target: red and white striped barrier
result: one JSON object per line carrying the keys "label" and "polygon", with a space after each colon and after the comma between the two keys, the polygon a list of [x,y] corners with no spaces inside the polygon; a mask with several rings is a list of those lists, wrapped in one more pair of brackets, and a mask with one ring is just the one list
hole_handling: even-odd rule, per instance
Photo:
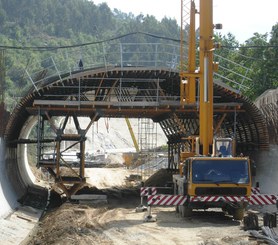
{"label": "red and white striped barrier", "polygon": [[[140,190],[140,195],[141,197],[151,195],[155,195],[157,194],[157,190],[156,187],[141,187]],[[150,194],[149,192],[150,189]]]}
{"label": "red and white striped barrier", "polygon": [[147,200],[147,204],[149,205],[166,206],[170,206],[183,205],[188,197],[181,195],[150,195],[152,196],[148,196]]}
{"label": "red and white striped barrier", "polygon": [[259,187],[252,187],[251,190],[251,195],[254,195],[261,194],[260,189]]}
{"label": "red and white striped barrier", "polygon": [[277,200],[278,200],[278,196],[277,195],[267,194],[261,194],[260,189],[259,187],[252,187],[251,192],[252,192],[251,195],[249,202],[249,204],[254,205],[271,205],[276,204]]}
{"label": "red and white striped barrier", "polygon": [[[190,202],[218,202],[222,201],[227,202],[247,202],[251,205],[272,205],[277,203],[278,197],[277,195],[265,194],[260,194],[260,187],[252,187],[251,192],[251,197],[241,196],[192,196],[187,200]],[[183,205],[187,199],[187,196],[179,195],[171,195],[161,194],[157,195],[157,187],[141,187],[140,192],[141,197],[147,196],[147,205],[170,206]]]}
{"label": "red and white striped barrier", "polygon": [[277,200],[278,200],[278,196],[275,195],[261,194],[254,195],[252,194],[249,201],[249,204],[254,205],[271,205],[276,204]]}
{"label": "red and white striped barrier", "polygon": [[230,202],[248,202],[249,200],[249,198],[244,196],[194,196],[190,197],[190,202],[217,202],[221,201]]}

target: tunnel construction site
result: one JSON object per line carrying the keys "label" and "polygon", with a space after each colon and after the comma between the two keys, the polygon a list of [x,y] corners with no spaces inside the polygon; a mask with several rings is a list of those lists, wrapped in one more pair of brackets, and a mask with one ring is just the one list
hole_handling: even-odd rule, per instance
{"label": "tunnel construction site", "polygon": [[[211,33],[206,33],[209,28],[201,29],[206,40],[200,40],[200,68],[195,72],[196,62],[189,50],[186,56],[194,67],[188,66],[189,71],[183,71],[185,56],[184,43],[181,39],[181,45],[167,42],[157,43],[123,43],[113,40],[105,45],[106,49],[98,56],[91,56],[92,51],[90,46],[83,49],[82,66],[78,66],[79,56],[72,51],[71,56],[76,58],[64,60],[70,55],[61,52],[43,62],[44,67],[34,64],[25,70],[26,76],[31,85],[11,112],[7,112],[3,103],[1,110],[2,119],[1,130],[1,163],[0,216],[5,217],[19,207],[29,207],[40,210],[35,216],[40,216],[48,205],[51,190],[36,183],[29,162],[34,161],[37,168],[42,169],[54,180],[54,187],[59,189],[67,201],[86,185],[86,171],[85,152],[88,130],[101,118],[145,118],[159,124],[167,139],[167,172],[171,174],[179,173],[181,161],[194,156],[195,151],[187,152],[198,144],[198,157],[214,157],[212,137],[232,138],[237,144],[233,153],[236,157],[242,154],[255,160],[257,171],[256,181],[262,182],[261,189],[270,193],[278,187],[273,181],[277,174],[277,90],[267,92],[254,103],[240,92],[244,87],[243,80],[248,78],[239,75],[239,81],[227,82],[217,74],[217,65],[213,62]],[[65,158],[65,152],[77,148],[75,166],[70,165]],[[200,19],[200,24],[209,25],[210,15]],[[66,127],[71,120],[75,127],[69,132]],[[29,155],[31,147],[35,152],[35,157],[31,160]],[[81,124],[81,118],[87,118],[87,125]],[[147,56],[145,50],[149,50]],[[23,220],[24,216],[19,215]]]}
{"label": "tunnel construction site", "polygon": [[[179,96],[179,86],[180,80],[178,71],[163,67],[156,68],[136,67],[114,67],[86,69],[47,78],[42,78],[35,88],[29,91],[12,112],[6,125],[2,141],[2,163],[1,167],[2,205],[1,211],[4,216],[19,205],[19,201],[25,205],[30,205],[36,208],[43,209],[47,203],[48,190],[34,184],[34,178],[28,163],[27,150],[28,146],[35,145],[38,151],[37,166],[46,168],[53,177],[57,185],[69,196],[76,193],[85,183],[85,173],[84,152],[87,132],[89,127],[101,117],[130,118],[148,117],[160,125],[168,140],[168,164],[167,169],[171,172],[177,172],[179,163],[174,156],[180,153],[185,142],[184,139],[190,134],[198,134],[198,107],[194,105],[180,105]],[[229,136],[235,133],[237,140],[237,152],[255,156],[258,173],[264,173],[269,172],[274,178],[275,172],[269,170],[275,168],[275,145],[271,144],[269,139],[276,140],[275,134],[269,135],[267,118],[257,106],[239,93],[222,82],[214,79],[214,125],[218,132],[225,136]],[[62,153],[61,145],[63,141],[69,141],[74,145],[78,144],[80,154],[78,168],[66,175],[59,169],[63,158],[59,159],[59,149]],[[76,131],[68,135],[63,131],[69,118],[73,118]],[[49,149],[50,145],[57,154],[57,159],[44,160],[45,153],[43,149]],[[85,128],[80,127],[79,121],[80,117],[89,117],[89,122]],[[263,189],[270,191],[276,188],[268,177],[269,183]],[[56,118],[63,118],[61,126],[55,124]],[[258,180],[265,182],[265,174],[259,174]],[[271,158],[265,156],[270,149],[273,154]],[[30,135],[32,128],[36,133],[35,137]],[[51,133],[45,134],[46,124]],[[267,163],[264,159],[270,159]]]}

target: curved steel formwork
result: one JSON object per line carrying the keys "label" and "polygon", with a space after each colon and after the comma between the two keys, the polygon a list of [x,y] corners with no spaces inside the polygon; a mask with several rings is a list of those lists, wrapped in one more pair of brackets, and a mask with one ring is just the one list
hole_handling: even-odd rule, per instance
{"label": "curved steel formwork", "polygon": [[260,96],[256,99],[255,103],[262,113],[266,121],[269,133],[269,139],[270,143],[274,144],[278,144],[278,113],[277,115],[278,107],[278,88],[266,91]]}
{"label": "curved steel formwork", "polygon": [[[5,137],[10,146],[15,147],[20,142],[27,142],[26,139],[20,139],[20,131],[29,117],[40,115],[51,118],[57,116],[89,117],[95,121],[102,117],[150,118],[160,124],[168,139],[169,149],[169,169],[177,169],[177,163],[174,156],[184,145],[183,139],[190,135],[198,135],[198,104],[180,106],[179,88],[180,80],[178,71],[173,70],[166,67],[125,67],[111,66],[103,68],[80,70],[70,74],[65,74],[45,79],[23,98],[14,110],[6,127]],[[268,134],[264,118],[258,108],[249,100],[230,87],[219,81],[214,81],[214,121],[215,135],[220,135],[224,137],[236,137],[238,153],[258,149],[267,149],[269,145]]]}

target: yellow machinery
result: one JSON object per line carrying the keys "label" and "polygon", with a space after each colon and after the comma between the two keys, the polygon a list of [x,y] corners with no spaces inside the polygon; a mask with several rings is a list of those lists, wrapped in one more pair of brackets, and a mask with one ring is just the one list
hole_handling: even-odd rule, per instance
{"label": "yellow machinery", "polygon": [[182,57],[184,56],[183,23],[183,9],[185,0],[181,0],[182,12],[181,43],[181,69],[180,76],[181,106],[188,104],[196,104],[196,84],[199,80],[199,136],[191,136],[187,141],[191,147],[190,151],[181,152],[180,159],[182,163],[180,166],[180,175],[173,175],[174,189],[174,194],[186,196],[186,203],[177,207],[178,211],[184,216],[189,216],[193,209],[204,209],[214,207],[219,207],[233,215],[235,219],[243,219],[244,209],[247,204],[251,194],[251,171],[249,158],[234,157],[235,148],[232,139],[213,139],[213,72],[217,70],[217,64],[213,62],[213,53],[214,49],[213,34],[213,30],[215,27],[213,23],[213,0],[200,0],[199,13],[200,18],[199,54],[199,68],[196,70],[196,56],[195,15],[197,12],[194,0],[191,1],[190,14],[189,48],[188,55],[188,64],[185,63]]}
{"label": "yellow machinery", "polygon": [[136,152],[139,152],[139,147],[134,133],[130,122],[129,118],[126,117],[125,120],[129,130],[134,146],[136,150]]}
{"label": "yellow machinery", "polygon": [[[196,71],[196,61],[195,48],[196,44],[195,25],[195,14],[196,12],[195,1],[191,0],[190,17],[189,47],[188,58],[188,71],[185,71],[186,68],[183,59],[184,46],[183,33],[183,24],[181,30],[181,70],[180,74],[181,80],[181,104],[190,104],[196,102],[196,79],[199,79],[200,89],[199,110],[200,132],[200,153],[205,155],[212,153],[213,135],[213,72],[217,70],[217,64],[213,62],[213,52],[214,48],[213,37],[213,27],[212,0],[200,0],[200,9],[199,13],[200,17],[200,30],[199,53],[199,69]],[[184,0],[181,0],[183,10]],[[183,13],[182,15],[182,24],[183,22]]]}

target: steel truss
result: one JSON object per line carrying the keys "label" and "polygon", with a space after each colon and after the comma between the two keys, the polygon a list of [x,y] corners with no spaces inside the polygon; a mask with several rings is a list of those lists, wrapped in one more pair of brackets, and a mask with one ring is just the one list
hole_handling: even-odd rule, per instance
{"label": "steel truss", "polygon": [[[37,167],[46,169],[54,179],[56,184],[64,193],[68,197],[76,193],[80,189],[81,189],[86,182],[85,175],[85,147],[86,135],[89,129],[98,116],[97,112],[91,119],[89,123],[85,129],[81,129],[78,118],[74,112],[72,115],[68,114],[63,118],[63,122],[60,127],[57,127],[53,117],[50,116],[48,112],[42,112],[38,109],[37,139]],[[48,134],[45,125],[47,121],[54,134],[52,142],[49,140],[45,141],[45,135]],[[66,133],[66,127],[70,119],[72,117],[75,127],[75,132]],[[78,149],[75,156],[70,154],[70,159],[67,159],[69,155],[66,153],[74,149]]]}

